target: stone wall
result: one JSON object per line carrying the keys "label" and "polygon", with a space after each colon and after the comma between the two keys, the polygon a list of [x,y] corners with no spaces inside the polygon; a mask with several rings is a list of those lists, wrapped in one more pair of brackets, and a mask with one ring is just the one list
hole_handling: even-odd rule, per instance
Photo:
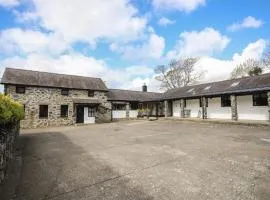
{"label": "stone wall", "polygon": [[13,122],[15,123],[4,124],[0,124],[0,184],[4,182],[7,168],[8,166],[9,161],[12,157],[12,153],[13,147],[15,143],[16,139],[19,134],[19,122]]}
{"label": "stone wall", "polygon": [[[76,97],[87,98],[92,98],[99,99],[100,102],[102,102],[97,110],[96,117],[96,122],[110,121],[111,117],[111,106],[107,99],[106,92],[94,91],[94,97],[88,97],[88,91],[84,90],[70,89],[68,96],[61,95],[61,89],[59,88],[30,87],[26,87],[25,94],[16,94],[16,86],[10,85],[6,85],[6,90],[7,94],[11,95],[13,99],[25,105],[25,119],[21,121],[21,128],[33,128],[54,126],[71,125],[76,123],[76,117],[75,106],[73,102],[72,98]],[[39,105],[48,105],[48,118],[44,119],[39,119]],[[61,105],[68,105],[68,117],[60,117]]]}
{"label": "stone wall", "polygon": [[236,121],[238,120],[238,116],[237,103],[237,96],[235,95],[231,95],[230,99],[231,97],[231,108],[232,120]]}

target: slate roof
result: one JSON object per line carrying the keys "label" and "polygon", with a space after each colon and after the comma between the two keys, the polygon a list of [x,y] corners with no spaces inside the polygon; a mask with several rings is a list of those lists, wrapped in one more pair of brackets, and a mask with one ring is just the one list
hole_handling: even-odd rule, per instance
{"label": "slate roof", "polygon": [[237,94],[253,92],[260,91],[270,91],[270,73],[269,73],[261,75],[250,77],[246,77],[237,79],[221,81],[190,86],[178,88],[173,89],[169,90],[163,94],[163,99],[168,99],[187,98],[205,96],[210,96],[226,94],[230,94],[237,93]]}
{"label": "slate roof", "polygon": [[138,102],[153,101],[158,101],[162,99],[162,93],[147,92],[137,91],[126,90],[114,89],[109,89],[109,92],[107,93],[108,97],[109,100],[114,101],[134,101]]}
{"label": "slate roof", "polygon": [[25,85],[32,86],[55,87],[63,88],[78,89],[86,89],[93,90],[106,91],[108,90],[104,82],[100,78],[96,78],[80,76],[61,74],[44,72],[28,70],[10,68],[6,68],[1,81],[2,84],[6,84]]}

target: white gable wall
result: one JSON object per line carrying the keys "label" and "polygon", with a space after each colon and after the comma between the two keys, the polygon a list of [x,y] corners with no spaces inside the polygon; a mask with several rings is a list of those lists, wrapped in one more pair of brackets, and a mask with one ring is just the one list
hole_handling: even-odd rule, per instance
{"label": "white gable wall", "polygon": [[186,100],[186,108],[184,109],[191,110],[190,118],[191,117],[192,118],[202,118],[202,108],[201,108],[199,103],[199,99],[189,99],[191,100]]}
{"label": "white gable wall", "polygon": [[210,119],[231,119],[231,107],[221,107],[221,98],[219,97],[215,98],[208,98],[207,116]]}
{"label": "white gable wall", "polygon": [[248,95],[244,96],[237,96],[238,117],[239,120],[267,120],[269,119],[268,106],[253,106],[253,104],[252,95]]}

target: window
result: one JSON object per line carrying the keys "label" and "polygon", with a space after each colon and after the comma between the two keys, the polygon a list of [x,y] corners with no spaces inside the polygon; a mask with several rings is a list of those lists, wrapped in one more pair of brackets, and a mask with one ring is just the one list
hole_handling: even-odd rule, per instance
{"label": "window", "polygon": [[94,91],[90,90],[88,92],[88,97],[94,97]]}
{"label": "window", "polygon": [[24,94],[25,92],[25,87],[23,86],[16,86],[16,93]]}
{"label": "window", "polygon": [[39,118],[48,118],[48,105],[39,105]]}
{"label": "window", "polygon": [[131,103],[130,105],[130,109],[133,110],[137,110],[138,108],[138,103]]}
{"label": "window", "polygon": [[266,93],[263,93],[259,94],[254,94],[253,97],[253,106],[267,106],[268,104],[268,97]]}
{"label": "window", "polygon": [[69,94],[69,89],[62,89],[61,91],[61,95],[63,95],[68,96]]}
{"label": "window", "polygon": [[88,117],[95,117],[95,110],[97,110],[93,107],[88,107]]}
{"label": "window", "polygon": [[61,105],[61,111],[60,116],[63,117],[68,117],[68,105]]}
{"label": "window", "polygon": [[115,110],[125,110],[126,109],[126,105],[124,104],[113,104],[113,105],[112,109]]}
{"label": "window", "polygon": [[231,102],[230,95],[223,95],[225,96],[221,96],[221,107],[230,107],[231,106]]}

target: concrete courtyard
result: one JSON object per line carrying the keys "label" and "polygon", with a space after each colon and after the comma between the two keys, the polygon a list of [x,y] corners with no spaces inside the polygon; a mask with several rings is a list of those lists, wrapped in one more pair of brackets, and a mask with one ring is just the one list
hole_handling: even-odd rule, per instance
{"label": "concrete courtyard", "polygon": [[53,128],[45,129],[23,130],[21,135],[19,152],[16,159],[21,169],[17,173],[18,180],[12,176],[9,185],[14,185],[13,189],[9,187],[8,193],[14,192],[13,199],[25,200],[51,199],[49,200],[106,199],[124,200],[133,199],[233,199],[270,199],[270,127],[254,127],[237,125],[191,122],[184,121],[180,122],[160,120],[156,121],[142,121],[132,120],[106,124],[98,124],[86,126]]}

